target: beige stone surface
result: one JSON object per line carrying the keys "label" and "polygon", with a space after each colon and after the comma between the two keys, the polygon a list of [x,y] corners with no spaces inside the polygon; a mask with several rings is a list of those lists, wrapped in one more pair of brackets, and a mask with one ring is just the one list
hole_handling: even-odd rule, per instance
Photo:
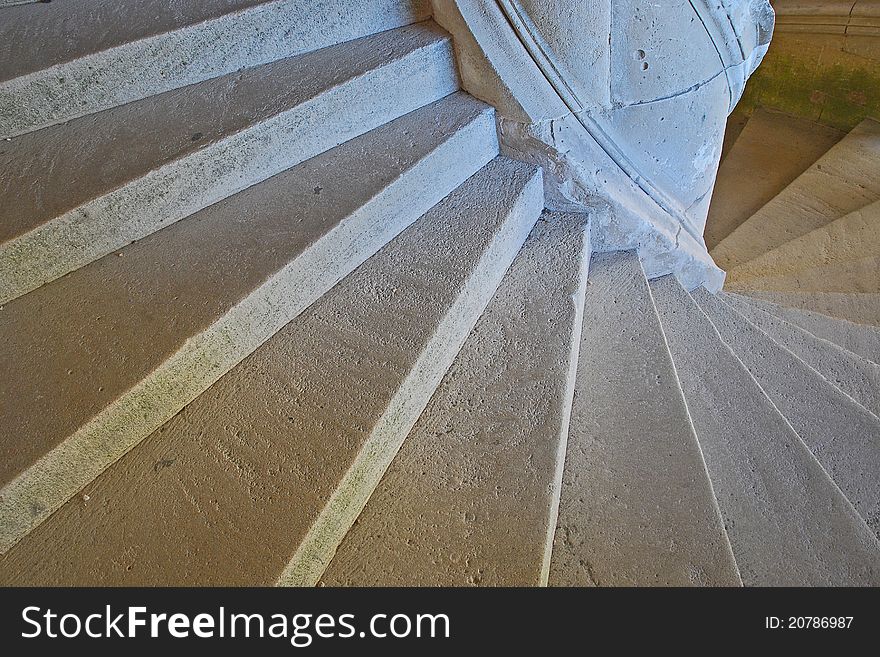
{"label": "beige stone surface", "polygon": [[740,292],[750,297],[772,302],[784,306],[814,312],[860,324],[865,324],[880,327],[880,293],[859,293],[792,291],[763,291],[759,290],[745,291]]}
{"label": "beige stone surface", "polygon": [[758,108],[750,117],[722,162],[719,169],[706,224],[705,241],[710,250],[770,201],[841,139],[845,133],[813,122]]}
{"label": "beige stone surface", "polygon": [[[864,358],[846,350],[826,340],[817,337],[805,330],[759,309],[739,308],[739,313],[745,315],[751,323],[806,364],[824,377],[828,381],[871,412],[880,417],[880,366]],[[773,385],[784,385],[783,391],[792,384],[783,368],[773,380]],[[745,363],[752,354],[740,357]],[[756,378],[762,378],[755,373]]]}
{"label": "beige stone surface", "polygon": [[[404,440],[540,214],[540,176],[528,166],[497,160],[471,179],[153,434],[14,547],[0,563],[0,582],[37,584],[274,584],[300,545],[312,544],[327,512],[353,521],[382,474],[365,475],[338,497],[356,464],[381,456],[389,460],[397,452],[382,441]],[[345,504],[356,500],[362,504],[346,511]]]}
{"label": "beige stone surface", "polygon": [[880,545],[873,533],[733,352],[721,338],[714,325],[671,276],[650,283],[692,419],[703,453],[744,585],[877,585],[880,581]]}
{"label": "beige stone surface", "polygon": [[0,162],[6,170],[0,186],[0,304],[14,298],[318,154],[455,92],[459,86],[448,36],[432,24],[408,27],[213,80],[16,138],[0,147]]}
{"label": "beige stone surface", "polygon": [[736,280],[726,287],[731,291],[757,291],[806,292],[871,293],[876,294],[880,292],[880,256],[869,256],[852,260],[833,261],[827,264],[806,268],[787,275],[761,277],[744,280]]}
{"label": "beige stone surface", "polygon": [[[880,200],[859,209],[789,242],[729,271],[726,283],[731,287],[753,287],[757,289],[771,289],[755,279],[776,278],[792,278],[801,271],[829,266],[838,266],[842,263],[880,257]],[[880,284],[880,268],[865,272],[866,277],[852,279],[852,287],[848,291],[878,291],[877,289],[863,290],[864,286],[873,284],[874,289]],[[846,278],[838,278],[834,281],[838,286],[846,283]]]}
{"label": "beige stone surface", "polygon": [[347,0],[280,0],[261,2],[241,0],[215,0],[187,4],[172,0],[64,0],[48,6],[43,3],[6,11],[0,27],[0,81],[0,136],[11,137],[246,68],[309,52],[423,20],[431,14],[428,0],[373,0],[364,3]]}
{"label": "beige stone surface", "polygon": [[880,329],[873,327],[827,316],[814,312],[784,307],[773,303],[735,294],[723,293],[722,298],[736,308],[743,305],[760,308],[804,329],[816,336],[832,342],[847,350],[880,365]]}
{"label": "beige stone surface", "polygon": [[849,213],[880,200],[880,123],[867,118],[779,194],[719,243],[711,252],[720,268],[730,270],[788,242],[843,217]]}
{"label": "beige stone surface", "polygon": [[637,257],[632,253],[595,255],[587,288],[585,316],[574,403],[549,580],[553,586],[676,585],[736,585],[740,582],[706,469],[646,281]]}
{"label": "beige stone surface", "polygon": [[[774,330],[774,323],[785,323],[759,310],[733,306],[701,292],[693,292],[701,306],[710,316],[725,342],[734,349],[742,362],[859,513],[875,534],[880,534],[880,438],[880,418],[853,399],[840,379],[851,373],[844,367],[831,372],[828,368],[819,368],[804,348],[794,343],[799,336],[792,337],[782,330]],[[818,348],[832,352],[840,349],[828,342]],[[804,332],[792,326],[790,332]]]}
{"label": "beige stone surface", "polygon": [[425,586],[535,586],[545,582],[558,501],[558,488],[569,423],[589,257],[587,216],[546,214],[536,226],[477,325],[360,517],[348,534],[320,582],[330,586],[420,585]]}
{"label": "beige stone surface", "polygon": [[0,382],[0,482],[0,546],[7,547],[195,397],[498,153],[492,108],[458,94],[364,135],[149,237],[5,306],[0,313],[2,370],[8,374]]}

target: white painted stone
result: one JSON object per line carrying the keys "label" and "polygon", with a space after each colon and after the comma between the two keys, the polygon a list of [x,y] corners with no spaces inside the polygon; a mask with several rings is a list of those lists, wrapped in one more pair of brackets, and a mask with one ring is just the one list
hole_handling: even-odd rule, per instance
{"label": "white painted stone", "polygon": [[[210,20],[185,18],[182,26],[173,18],[166,19],[165,32],[152,34],[156,4],[165,5],[167,0],[139,9],[132,0],[62,0],[51,7],[20,7],[14,16],[5,15],[4,26],[6,33],[0,39],[10,49],[0,61],[21,51],[33,52],[32,43],[53,39],[69,20],[78,27],[73,53],[55,52],[49,60],[30,63],[30,72],[0,82],[0,137],[14,136],[203,80],[413,23],[428,17],[427,0],[374,0],[365,3],[348,0],[280,0],[250,4],[238,11],[228,12]],[[115,30],[120,20],[131,20],[128,40],[103,50],[95,51],[93,41],[100,43],[102,32]]]}
{"label": "white painted stone", "polygon": [[744,585],[868,585],[880,583],[880,545],[870,529],[766,395],[683,288],[670,276],[651,282],[651,289],[682,387],[690,415],[700,444]]}
{"label": "white painted stone", "polygon": [[843,348],[880,365],[880,329],[874,327],[834,318],[814,312],[784,307],[771,302],[742,296],[735,294],[723,293],[722,298],[736,308],[745,305],[755,306],[802,328],[820,338],[833,342]]}
{"label": "white painted stone", "polygon": [[590,252],[586,216],[545,214],[526,242],[495,295],[355,525],[347,535],[320,583],[329,586],[511,586],[533,586],[546,583],[567,437],[583,315],[584,294]]}
{"label": "white painted stone", "polygon": [[880,535],[880,440],[880,420],[786,348],[787,343],[780,343],[720,299],[698,290],[691,294],[712,321],[722,338],[733,350],[780,412],[784,416],[875,534]]}
{"label": "white painted stone", "polygon": [[[0,214],[10,218],[0,235],[0,303],[6,302],[305,160],[454,92],[459,87],[448,37],[435,27],[413,26],[205,83],[18,138],[1,157],[13,172],[0,187]],[[119,145],[131,139],[134,145],[120,153]],[[78,176],[69,175],[78,166],[84,169]],[[12,200],[26,198],[22,209]],[[201,138],[192,141],[198,125]]]}
{"label": "white painted stone", "polygon": [[[765,53],[772,26],[772,10],[765,0],[653,4],[621,2],[555,3],[537,0],[435,0],[435,18],[455,36],[465,90],[497,107],[503,153],[544,167],[548,208],[560,211],[583,211],[606,207],[605,220],[594,225],[595,247],[601,250],[638,249],[649,277],[673,272],[689,289],[702,285],[713,291],[719,290],[725,277],[708,256],[702,234],[719,158],[726,116],[741,94],[744,81]],[[653,52],[654,70],[641,43],[655,33],[672,34],[683,31]],[[612,7],[618,18],[610,21],[609,42],[592,43],[590,30],[605,30]],[[584,22],[571,18],[584,12],[594,16]],[[606,95],[606,75],[613,98]],[[633,20],[621,19],[629,12]]]}
{"label": "white painted stone", "polygon": [[3,488],[0,492],[0,547],[3,551],[193,399],[497,154],[497,140],[492,109],[465,95],[454,95],[349,142],[132,245],[5,306],[0,318],[4,337],[0,445]]}
{"label": "white painted stone", "polygon": [[[610,44],[613,75],[611,83],[614,104],[620,106],[636,105],[687,94],[694,86],[702,85],[719,76],[725,84],[722,61],[690,0],[667,0],[662,3],[647,3],[640,0],[616,0],[611,2],[613,21]],[[729,98],[726,88],[720,94],[725,107],[721,115],[726,117]],[[686,65],[682,65],[682,53],[701,53],[689,58]]]}
{"label": "white painted stone", "polygon": [[595,255],[587,288],[586,306],[573,409],[549,581],[554,586],[740,585],[739,579],[697,439],[694,434],[675,371],[638,258],[632,252]]}

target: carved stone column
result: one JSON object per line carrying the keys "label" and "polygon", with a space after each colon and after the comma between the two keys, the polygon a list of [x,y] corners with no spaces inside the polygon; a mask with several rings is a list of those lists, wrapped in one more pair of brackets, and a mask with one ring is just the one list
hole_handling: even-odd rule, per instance
{"label": "carved stone column", "polygon": [[775,19],[768,0],[495,0],[434,0],[435,18],[455,36],[464,86],[469,92],[497,107],[503,148],[508,155],[544,166],[547,204],[551,209],[593,212],[594,242],[598,250],[638,248],[649,277],[674,272],[687,287],[720,290],[724,277],[707,252],[702,236],[717,169],[726,119],[741,96],[746,81],[767,51]]}

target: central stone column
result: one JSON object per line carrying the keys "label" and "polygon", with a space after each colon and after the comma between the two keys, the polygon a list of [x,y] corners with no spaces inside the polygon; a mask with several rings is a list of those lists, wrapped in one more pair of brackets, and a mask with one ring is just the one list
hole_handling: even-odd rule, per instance
{"label": "central stone column", "polygon": [[768,0],[665,0],[661,3],[638,0],[434,0],[435,19],[454,35],[465,90],[496,107],[503,149],[506,154],[544,167],[547,204],[551,210],[590,212],[593,216],[593,245],[600,252],[637,248],[650,278],[673,273],[691,290],[702,285],[713,292],[720,289],[725,278],[707,252],[702,236],[716,175],[727,117],[741,97],[746,80],[759,64],[769,44],[775,18]]}

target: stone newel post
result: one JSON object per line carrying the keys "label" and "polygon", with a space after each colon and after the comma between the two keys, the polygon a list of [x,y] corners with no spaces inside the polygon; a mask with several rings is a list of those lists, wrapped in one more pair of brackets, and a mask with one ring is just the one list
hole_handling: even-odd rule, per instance
{"label": "stone newel post", "polygon": [[649,277],[674,272],[686,286],[720,290],[725,275],[711,260],[702,237],[718,165],[727,116],[741,97],[746,80],[763,58],[771,37],[775,17],[768,0],[491,0],[434,0],[436,19],[455,36],[464,86],[469,92],[497,107],[503,147],[508,155],[544,166],[547,202],[550,209],[592,212],[595,247],[599,250],[638,248]]}

